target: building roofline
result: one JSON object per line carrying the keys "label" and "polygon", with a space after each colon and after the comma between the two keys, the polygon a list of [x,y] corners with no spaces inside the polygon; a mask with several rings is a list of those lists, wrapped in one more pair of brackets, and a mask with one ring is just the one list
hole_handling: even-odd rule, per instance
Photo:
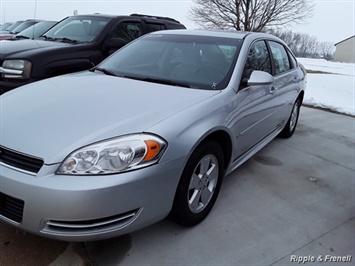
{"label": "building roofline", "polygon": [[343,42],[355,37],[355,35],[352,36],[347,38],[339,42],[334,44],[334,46],[335,46]]}

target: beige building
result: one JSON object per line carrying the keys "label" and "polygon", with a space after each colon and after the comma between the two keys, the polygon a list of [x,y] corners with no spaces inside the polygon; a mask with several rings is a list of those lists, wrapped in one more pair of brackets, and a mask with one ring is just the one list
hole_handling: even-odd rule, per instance
{"label": "beige building", "polygon": [[355,35],[353,36],[348,38],[335,44],[336,49],[334,57],[334,60],[340,62],[350,62],[355,63]]}

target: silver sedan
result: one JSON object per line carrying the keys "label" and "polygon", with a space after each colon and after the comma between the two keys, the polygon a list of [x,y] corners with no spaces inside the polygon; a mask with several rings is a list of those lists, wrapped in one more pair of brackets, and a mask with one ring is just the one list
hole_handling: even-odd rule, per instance
{"label": "silver sedan", "polygon": [[127,45],[91,70],[47,79],[21,87],[0,96],[0,220],[27,231],[47,237],[69,241],[84,241],[105,239],[128,233],[156,222],[168,216],[181,225],[194,226],[206,217],[216,201],[224,176],[234,170],[277,136],[290,137],[295,130],[306,84],[306,73],[292,53],[280,39],[268,34],[236,32],[173,30],[148,34]]}

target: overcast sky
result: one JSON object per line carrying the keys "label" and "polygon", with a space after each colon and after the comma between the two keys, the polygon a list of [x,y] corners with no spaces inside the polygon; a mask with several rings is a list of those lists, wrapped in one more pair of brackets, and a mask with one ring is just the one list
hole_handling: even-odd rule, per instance
{"label": "overcast sky", "polygon": [[[59,20],[69,15],[72,15],[74,10],[77,10],[79,14],[101,13],[110,14],[123,14],[140,13],[153,15],[168,16],[172,17],[178,20],[188,28],[192,29],[197,28],[195,24],[187,18],[187,13],[193,4],[193,0],[142,0],[138,1],[132,0],[101,0],[36,0],[0,0],[0,22],[22,20],[35,17],[39,19],[52,20]],[[355,20],[354,16],[355,4],[355,0],[309,0],[315,2],[315,8],[313,17],[305,24],[290,27],[292,31],[306,33],[316,37],[318,41],[323,41],[336,43],[355,34]]]}

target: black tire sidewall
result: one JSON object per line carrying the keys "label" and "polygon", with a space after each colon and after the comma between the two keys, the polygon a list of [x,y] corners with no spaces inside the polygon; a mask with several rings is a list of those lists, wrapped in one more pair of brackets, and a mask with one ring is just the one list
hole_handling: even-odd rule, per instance
{"label": "black tire sidewall", "polygon": [[[301,100],[298,98],[294,104],[292,108],[290,116],[283,130],[281,131],[280,136],[284,138],[288,138],[291,137],[296,129],[298,122],[300,110],[301,104]],[[297,117],[295,123],[295,124],[292,130],[291,131],[290,127],[293,110],[296,104],[298,104]]]}
{"label": "black tire sidewall", "polygon": [[[171,214],[170,213],[170,217],[178,223],[184,226],[193,226],[197,224],[203,220],[208,214],[211,210],[217,198],[221,186],[224,173],[224,166],[223,153],[221,148],[216,142],[212,141],[208,141],[199,145],[197,149],[193,152],[188,161],[185,167],[180,180],[176,193]],[[188,193],[191,177],[195,168],[200,161],[203,157],[210,154],[212,154],[217,158],[219,170],[217,184],[214,192],[212,197],[207,205],[201,212],[197,213],[192,213],[188,205]]]}

